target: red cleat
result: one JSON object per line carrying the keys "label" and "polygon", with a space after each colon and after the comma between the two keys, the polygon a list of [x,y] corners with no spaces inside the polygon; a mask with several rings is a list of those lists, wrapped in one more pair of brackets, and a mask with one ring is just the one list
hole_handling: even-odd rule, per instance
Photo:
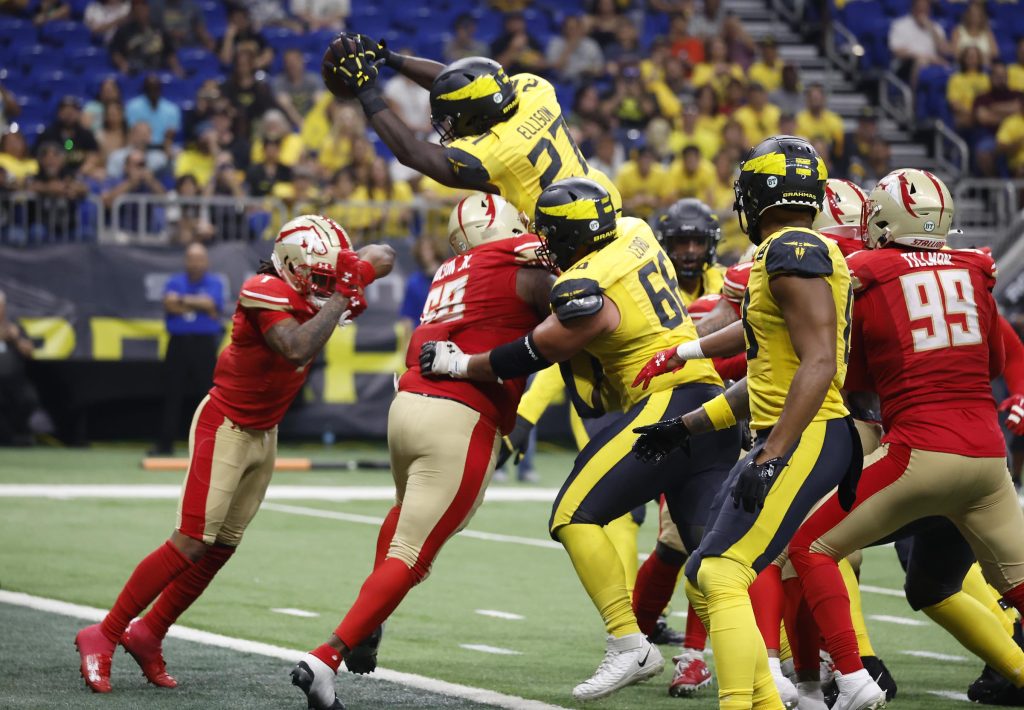
{"label": "red cleat", "polygon": [[138,664],[147,680],[155,686],[165,688],[176,688],[177,680],[166,672],[166,664],[162,655],[162,640],[156,637],[146,623],[136,618],[128,627],[121,638],[120,643]]}
{"label": "red cleat", "polygon": [[687,651],[682,654],[673,658],[676,665],[673,679],[669,687],[669,695],[673,697],[688,697],[693,695],[702,688],[711,684],[712,676],[700,653]]}
{"label": "red cleat", "polygon": [[99,624],[95,624],[79,631],[75,639],[75,645],[81,658],[80,671],[86,684],[94,693],[109,693],[112,689],[110,681],[111,664],[113,652],[116,647],[102,632]]}

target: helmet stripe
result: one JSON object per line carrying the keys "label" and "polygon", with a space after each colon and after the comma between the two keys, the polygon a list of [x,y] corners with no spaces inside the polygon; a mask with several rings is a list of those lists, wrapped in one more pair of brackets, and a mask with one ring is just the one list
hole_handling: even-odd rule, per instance
{"label": "helmet stripe", "polygon": [[493,94],[502,92],[494,76],[490,75],[484,75],[476,78],[466,85],[455,90],[438,96],[437,98],[441,100],[449,100],[453,101],[467,99],[475,99],[484,98]]}
{"label": "helmet stripe", "polygon": [[926,175],[936,188],[939,197],[940,205],[940,214],[938,220],[941,222],[945,207],[945,202],[942,187],[936,177],[929,171],[921,170]]}

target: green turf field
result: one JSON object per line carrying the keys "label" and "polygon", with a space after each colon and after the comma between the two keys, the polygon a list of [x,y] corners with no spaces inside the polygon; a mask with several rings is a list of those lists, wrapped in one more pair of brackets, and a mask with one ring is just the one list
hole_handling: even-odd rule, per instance
{"label": "green turf field", "polygon": [[[575,707],[570,688],[590,675],[603,655],[603,626],[561,549],[551,546],[545,530],[550,506],[543,501],[486,501],[469,528],[476,536],[459,535],[442,551],[427,582],[414,590],[389,623],[379,661],[384,668],[566,707]],[[86,450],[40,449],[0,451],[0,589],[106,609],[138,560],[166,538],[174,522],[176,497],[137,498],[138,489],[126,489],[124,498],[69,497],[59,486],[105,486],[178,485],[182,474],[142,472],[136,447],[108,447]],[[322,643],[347,609],[370,567],[377,530],[371,522],[389,509],[387,500],[274,499],[272,492],[238,553],[181,622],[182,626],[301,651]],[[129,656],[116,655],[111,696],[92,696],[80,680],[72,641],[76,628],[91,622],[7,603],[0,598],[0,708],[304,708],[300,693],[288,685],[289,660],[170,638],[166,647],[169,668],[181,685],[172,692],[148,687]],[[925,710],[959,707],[963,701],[933,693],[963,693],[982,665],[898,596],[868,591],[863,601],[875,645],[901,686],[895,707]],[[384,681],[341,675],[338,693],[350,708],[489,707],[479,702]],[[717,707],[713,691],[696,700],[672,699],[665,693],[671,670],[660,677],[589,706],[627,710],[686,707],[701,710]],[[273,486],[387,486],[388,472],[317,473],[278,473]],[[870,587],[899,590],[903,580],[892,549],[886,548],[866,552],[862,582]],[[537,459],[542,489],[556,489],[572,461],[570,451],[543,448]],[[331,458],[386,458],[383,447],[340,445],[281,451],[285,454]],[[12,497],[6,484],[44,484],[29,497]],[[649,551],[656,536],[652,518],[641,530],[640,551]],[[284,607],[318,615],[299,617],[273,611]],[[499,655],[463,646],[482,645],[511,652]],[[476,610],[498,611],[523,618],[484,616]],[[685,599],[680,589],[674,607],[685,611]],[[907,651],[941,654],[939,658],[908,655]],[[522,484],[508,483],[495,488],[523,489]]]}

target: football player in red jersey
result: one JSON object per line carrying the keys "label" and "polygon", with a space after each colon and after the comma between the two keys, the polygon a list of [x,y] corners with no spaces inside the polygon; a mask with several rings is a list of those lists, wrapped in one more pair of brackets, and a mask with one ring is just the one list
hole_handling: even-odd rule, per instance
{"label": "football player in red jersey", "polygon": [[[259,508],[271,478],[276,454],[277,426],[306,379],[310,362],[316,357],[336,327],[365,310],[363,287],[391,271],[394,255],[389,246],[369,246],[354,254],[347,234],[332,219],[308,214],[283,225],[269,262],[243,284],[233,319],[231,342],[218,358],[212,390],[197,408],[190,433],[190,462],[183,486],[175,528],[168,540],[139,563],[103,622],[82,629],[74,639],[81,657],[81,672],[88,687],[95,692],[111,692],[110,673],[112,654],[120,642],[139,664],[148,681],[160,687],[174,688],[177,681],[166,672],[161,643],[169,627],[199,596],[236,549],[247,526]],[[153,607],[141,620],[131,621],[155,599]]]}
{"label": "football player in red jersey", "polygon": [[853,182],[843,179],[831,178],[826,181],[825,194],[821,211],[815,219],[813,228],[837,243],[845,257],[865,248],[861,236],[861,215],[866,196],[863,190]]}
{"label": "football player in red jersey", "polygon": [[408,346],[406,366],[389,412],[388,437],[397,502],[385,518],[378,537],[374,567],[354,603],[328,641],[304,655],[292,672],[292,682],[305,693],[309,708],[324,710],[343,708],[334,689],[334,678],[343,659],[351,672],[366,673],[374,670],[382,625],[414,585],[424,580],[444,542],[466,525],[478,507],[494,469],[501,438],[513,429],[517,405],[526,385],[524,376],[491,383],[426,378],[421,371],[419,356],[422,343],[435,340],[454,341],[467,350],[484,350],[527,334],[549,313],[548,298],[554,279],[544,268],[527,268],[540,240],[526,232],[525,222],[513,205],[497,195],[474,193],[455,206],[449,224],[450,242],[456,254],[437,270],[421,318]]}
{"label": "football player in red jersey", "polygon": [[[865,204],[863,222],[867,249],[849,258],[856,295],[852,324],[852,342],[846,390],[878,393],[886,432],[882,447],[867,458],[853,507],[847,514],[833,495],[805,521],[790,544],[790,556],[819,629],[823,634],[840,678],[863,668],[849,616],[849,601],[835,560],[926,516],[942,516],[954,523],[980,562],[986,577],[1018,611],[1024,610],[1024,519],[1005,464],[1005,445],[1000,432],[989,380],[1003,370],[1004,352],[995,303],[990,292],[994,282],[994,264],[989,256],[975,250],[942,250],[955,207],[946,186],[931,173],[915,170],[897,170],[881,180]],[[947,626],[962,618],[968,626],[955,635],[974,650],[990,643],[1002,649],[1001,657],[985,659],[1018,687],[1024,686],[1024,652],[1007,641],[1000,623],[959,587],[972,559],[952,559],[944,548],[945,567],[956,566],[960,578],[953,580],[912,576],[915,563],[911,557],[906,590],[909,603]],[[975,605],[974,613],[951,613]]]}

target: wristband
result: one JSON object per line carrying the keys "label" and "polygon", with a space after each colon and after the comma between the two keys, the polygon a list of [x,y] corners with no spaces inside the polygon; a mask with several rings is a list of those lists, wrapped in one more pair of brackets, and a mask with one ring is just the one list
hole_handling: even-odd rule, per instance
{"label": "wristband", "polygon": [[735,415],[728,402],[724,393],[723,393],[704,403],[702,407],[710,420],[715,430],[720,430],[729,428],[736,425],[737,421]]}
{"label": "wristband", "polygon": [[365,260],[359,260],[356,269],[359,280],[362,286],[365,287],[372,283],[376,278],[376,273],[374,265],[370,262]]}
{"label": "wristband", "polygon": [[366,117],[369,118],[376,114],[388,108],[380,90],[374,85],[358,93],[357,97],[362,105]]}
{"label": "wristband", "polygon": [[399,72],[406,60],[408,58],[404,55],[388,50],[384,61],[385,65]]}
{"label": "wristband", "polygon": [[700,359],[704,359],[706,357],[702,350],[699,339],[685,342],[679,345],[676,350],[676,355],[681,359],[685,361]]}

